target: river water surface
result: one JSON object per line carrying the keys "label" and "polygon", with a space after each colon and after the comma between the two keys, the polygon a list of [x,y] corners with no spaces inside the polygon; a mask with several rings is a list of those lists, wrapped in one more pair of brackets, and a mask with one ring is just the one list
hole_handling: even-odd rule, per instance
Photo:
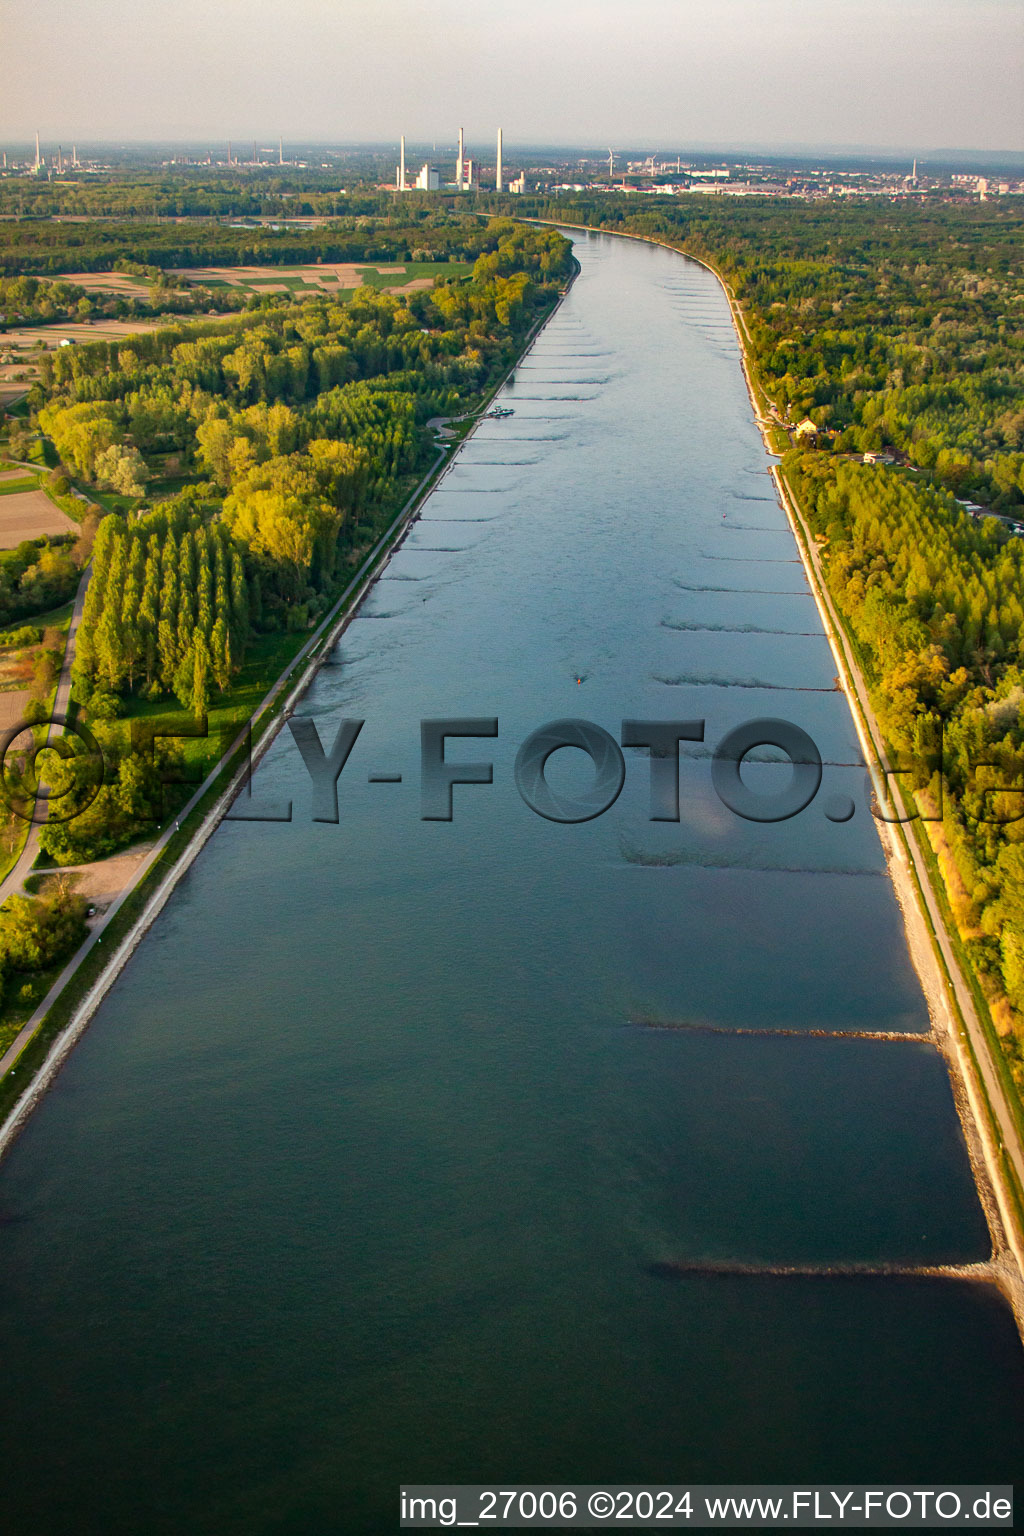
{"label": "river water surface", "polygon": [[[309,781],[290,735],[280,736],[257,775],[251,808],[293,803],[292,822],[228,821],[212,839],[129,964],[0,1173],[3,1520],[14,1536],[264,1536],[393,1531],[399,1482],[1009,1481],[1024,1464],[1024,1359],[1008,1309],[992,1289],[947,1280],[658,1274],[663,1263],[938,1263],[986,1258],[989,1244],[944,1066],[925,1036],[929,1021],[864,793],[856,734],[750,410],[727,304],[714,277],[670,251],[604,237],[576,237],[583,272],[502,395],[514,416],[480,423],[299,707],[331,741],[342,717],[366,720],[339,784],[340,823],[311,823]],[[705,719],[705,742],[682,748],[679,822],[650,821],[649,760],[631,749],[622,797],[598,820],[558,825],[528,810],[512,780],[517,747],[535,727],[564,716],[594,720],[617,737],[623,717]],[[730,728],[757,716],[783,716],[811,734],[826,765],[818,798],[783,824],[750,823],[727,811],[711,788],[710,753]],[[455,786],[453,822],[420,820],[420,719],[497,716],[498,739],[450,740],[448,759],[494,763],[492,785]],[[584,754],[565,749],[548,764],[552,785],[573,794],[594,778]],[[764,794],[786,782],[788,767],[757,762],[743,773]],[[853,1028],[923,1037],[887,1043],[806,1035]],[[853,819],[833,823],[822,809],[837,794],[855,800]]]}

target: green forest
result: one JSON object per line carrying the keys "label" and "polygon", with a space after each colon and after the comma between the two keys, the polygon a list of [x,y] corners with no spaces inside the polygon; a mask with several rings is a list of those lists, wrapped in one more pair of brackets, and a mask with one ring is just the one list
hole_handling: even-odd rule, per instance
{"label": "green forest", "polygon": [[[348,201],[345,214],[321,226],[288,225],[117,217],[71,222],[57,218],[0,218],[0,277],[21,278],[74,272],[139,271],[195,266],[278,265],[322,262],[429,261],[473,261],[489,249],[488,223],[470,214],[439,207],[436,200],[410,193],[397,208],[390,197]],[[3,207],[4,184],[0,182],[0,212]]]}
{"label": "green forest", "polygon": [[362,174],[346,174],[356,184],[351,192],[338,188],[339,168],[328,171],[269,165],[262,165],[257,176],[247,167],[176,165],[172,171],[120,169],[112,174],[68,173],[54,180],[21,176],[0,181],[0,214],[22,218],[72,217],[94,219],[196,219],[321,216],[335,219],[350,214],[374,216],[387,213],[390,197],[362,184],[369,166],[362,164]]}

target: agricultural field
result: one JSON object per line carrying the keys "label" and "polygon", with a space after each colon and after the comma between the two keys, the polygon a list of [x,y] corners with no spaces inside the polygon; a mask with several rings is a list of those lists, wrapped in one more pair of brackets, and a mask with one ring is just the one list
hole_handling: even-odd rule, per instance
{"label": "agricultural field", "polygon": [[4,658],[0,655],[0,734],[5,733],[12,727],[24,719],[26,706],[30,695],[28,691],[28,681],[22,683],[15,681],[15,673],[13,668],[6,665]]}
{"label": "agricultural field", "polygon": [[55,280],[106,296],[111,295],[144,300],[148,297],[149,279],[140,275],[116,271],[108,272],[73,272],[59,274]]}
{"label": "agricultural field", "polygon": [[5,358],[10,354],[13,360],[15,351],[56,350],[65,339],[79,344],[94,341],[116,341],[128,336],[169,324],[173,320],[129,320],[101,318],[81,321],[67,321],[39,326],[9,326],[6,333],[0,333],[0,357]]}
{"label": "agricultural field", "polygon": [[[468,275],[472,269],[468,262],[408,262],[394,265],[365,266],[352,263],[322,263],[294,266],[268,266],[246,265],[233,267],[215,266],[174,268],[172,273],[194,285],[212,288],[234,287],[251,294],[290,293],[299,298],[305,292],[350,292],[361,286],[370,286],[387,292],[404,293],[432,287],[436,276]],[[93,276],[108,278],[122,274],[97,274]]]}
{"label": "agricultural field", "polygon": [[0,549],[15,549],[26,540],[79,532],[77,525],[53,503],[43,491],[36,488],[3,493],[5,488],[0,485]]}

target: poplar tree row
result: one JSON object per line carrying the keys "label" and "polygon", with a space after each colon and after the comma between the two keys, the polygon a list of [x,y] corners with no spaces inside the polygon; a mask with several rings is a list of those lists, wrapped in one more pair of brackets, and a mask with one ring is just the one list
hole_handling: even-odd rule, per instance
{"label": "poplar tree row", "polygon": [[96,695],[138,692],[151,697],[170,692],[198,716],[204,713],[214,692],[225,693],[243,658],[255,599],[240,550],[223,524],[196,520],[179,528],[161,511],[130,524],[114,515],[101,522],[94,549],[93,568],[77,642],[73,675],[78,696],[94,699],[93,708],[103,708]]}

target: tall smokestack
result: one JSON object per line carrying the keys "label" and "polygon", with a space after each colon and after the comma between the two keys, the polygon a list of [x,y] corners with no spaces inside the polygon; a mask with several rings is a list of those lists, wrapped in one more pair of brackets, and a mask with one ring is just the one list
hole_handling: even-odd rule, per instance
{"label": "tall smokestack", "polygon": [[496,190],[500,192],[503,188],[502,145],[502,130],[499,126],[497,133],[496,187]]}
{"label": "tall smokestack", "polygon": [[73,145],[72,160],[72,164],[73,168],[78,168],[79,164],[77,153],[77,145]]}
{"label": "tall smokestack", "polygon": [[458,155],[456,171],[456,186],[459,190],[463,189],[464,183],[464,137],[463,128],[460,127],[458,133]]}
{"label": "tall smokestack", "polygon": [[41,163],[39,134],[37,130],[35,137],[35,167],[38,171]]}
{"label": "tall smokestack", "polygon": [[405,140],[405,136],[402,135],[400,141],[400,156],[398,188],[401,192],[407,190],[406,181]]}
{"label": "tall smokestack", "polygon": [[279,138],[279,165],[284,165],[283,154],[283,138]]}
{"label": "tall smokestack", "polygon": [[227,162],[229,167],[233,164],[232,145],[231,141],[228,141],[227,148]]}

